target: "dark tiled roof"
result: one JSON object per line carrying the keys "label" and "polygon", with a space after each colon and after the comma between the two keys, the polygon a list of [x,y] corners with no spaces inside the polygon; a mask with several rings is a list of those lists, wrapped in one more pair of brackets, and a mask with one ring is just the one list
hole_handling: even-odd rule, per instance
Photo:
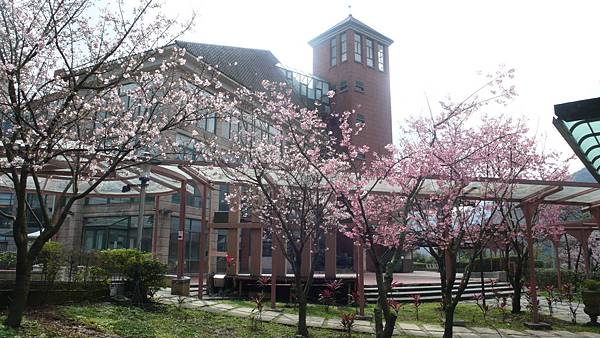
{"label": "dark tiled roof", "polygon": [[262,81],[266,80],[274,82],[285,82],[285,77],[278,67],[275,66],[280,62],[269,50],[254,49],[198,43],[181,41],[177,41],[176,44],[197,57],[203,57],[203,61],[217,68],[226,75],[249,89],[259,91],[263,91]]}

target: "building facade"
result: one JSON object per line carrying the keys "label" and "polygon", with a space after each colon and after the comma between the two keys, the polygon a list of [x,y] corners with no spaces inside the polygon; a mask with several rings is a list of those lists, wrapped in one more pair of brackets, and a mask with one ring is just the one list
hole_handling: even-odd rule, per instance
{"label": "building facade", "polygon": [[[324,108],[337,111],[354,110],[353,122],[365,124],[363,133],[356,138],[355,142],[368,145],[377,152],[382,152],[387,144],[392,143],[389,57],[388,48],[393,41],[350,16],[309,42],[313,49],[313,75],[283,68],[275,56],[269,51],[179,41],[172,47],[185,48],[187,61],[182,71],[205,75],[205,70],[218,69],[218,79],[222,84],[222,90],[232,93],[240,87],[258,91],[262,90],[262,81],[287,82],[298,100],[308,105],[318,101],[324,101]],[[243,211],[232,212],[225,195],[238,188],[217,179],[203,178],[177,173],[186,185],[185,208],[181,209],[181,193],[149,194],[144,201],[142,248],[153,253],[158,259],[168,264],[170,272],[175,272],[178,264],[178,243],[180,239],[181,217],[185,217],[183,238],[185,250],[184,269],[186,274],[193,275],[199,272],[229,273],[254,275],[271,272],[273,264],[286,265],[282,255],[273,251],[271,241],[261,225]],[[55,238],[65,249],[89,251],[113,248],[136,248],[140,198],[115,196],[105,197],[90,196],[75,205],[71,216]],[[355,271],[357,262],[355,244],[340,234],[330,234],[324,243],[329,249],[325,257],[317,260],[315,270],[333,278],[338,273]],[[210,116],[196,124],[196,132],[216,137],[225,147],[236,127],[235,121],[227,121]],[[181,146],[181,152],[176,159],[201,160],[203,156],[187,145],[194,135],[191,130],[178,130],[173,137]],[[0,250],[11,250],[11,223],[4,219],[1,225],[4,229],[0,237]],[[2,192],[0,196],[0,207],[10,209],[13,202],[10,192]],[[254,127],[273,134],[278,132],[265,121]],[[328,103],[327,93],[331,88],[337,92],[334,101]],[[31,218],[36,211],[33,197]],[[35,232],[36,226],[32,222],[29,232]],[[228,264],[227,259],[233,259],[234,264]],[[281,271],[292,272],[288,268]]]}

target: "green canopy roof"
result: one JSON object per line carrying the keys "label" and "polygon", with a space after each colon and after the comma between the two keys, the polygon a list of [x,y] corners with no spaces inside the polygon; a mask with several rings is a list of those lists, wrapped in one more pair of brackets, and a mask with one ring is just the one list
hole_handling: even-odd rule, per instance
{"label": "green canopy roof", "polygon": [[595,98],[586,100],[572,102],[555,105],[555,117],[552,122],[595,179],[600,183],[600,98]]}

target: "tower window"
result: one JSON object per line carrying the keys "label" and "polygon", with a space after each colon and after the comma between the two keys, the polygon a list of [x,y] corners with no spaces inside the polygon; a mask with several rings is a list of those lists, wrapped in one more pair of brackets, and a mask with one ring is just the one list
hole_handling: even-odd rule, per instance
{"label": "tower window", "polygon": [[364,84],[362,81],[356,81],[355,84],[355,90],[359,92],[363,92],[365,91]]}
{"label": "tower window", "polygon": [[378,44],[378,67],[379,71],[385,71],[385,67],[384,63],[385,58],[384,53],[384,46],[380,44]]}
{"label": "tower window", "polygon": [[362,44],[361,35],[357,33],[354,33],[354,58],[355,62],[362,63]]}
{"label": "tower window", "polygon": [[330,41],[330,66],[336,66],[337,62],[337,50],[336,45],[337,47],[337,42],[336,38],[332,38]]}
{"label": "tower window", "polygon": [[340,87],[339,91],[342,92],[346,91],[348,87],[347,82],[347,80],[346,82],[345,80],[340,82]]}
{"label": "tower window", "polygon": [[374,60],[373,41],[370,39],[366,39],[366,48],[367,66],[369,67],[373,67],[374,65]]}
{"label": "tower window", "polygon": [[340,37],[341,45],[341,62],[343,62],[347,61],[347,35],[346,33],[342,33]]}
{"label": "tower window", "polygon": [[357,114],[355,119],[356,123],[359,123],[364,124],[365,122],[365,116],[361,114]]}

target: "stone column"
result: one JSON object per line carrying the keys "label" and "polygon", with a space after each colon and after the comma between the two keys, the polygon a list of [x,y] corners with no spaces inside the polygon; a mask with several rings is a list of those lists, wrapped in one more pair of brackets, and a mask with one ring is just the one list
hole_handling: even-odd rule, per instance
{"label": "stone column", "polygon": [[250,260],[249,269],[250,275],[255,276],[261,276],[261,269],[262,247],[262,229],[250,229],[250,238],[251,245]]}
{"label": "stone column", "polygon": [[227,242],[228,247],[227,248],[227,254],[233,259],[231,264],[227,267],[227,271],[229,275],[236,275],[238,272],[239,256],[238,258],[239,248],[238,233],[239,229],[236,228],[232,229],[228,229]]}
{"label": "stone column", "polygon": [[338,232],[334,230],[329,230],[325,235],[325,244],[326,248],[325,253],[325,279],[336,279],[336,268],[337,246],[337,236]]}

